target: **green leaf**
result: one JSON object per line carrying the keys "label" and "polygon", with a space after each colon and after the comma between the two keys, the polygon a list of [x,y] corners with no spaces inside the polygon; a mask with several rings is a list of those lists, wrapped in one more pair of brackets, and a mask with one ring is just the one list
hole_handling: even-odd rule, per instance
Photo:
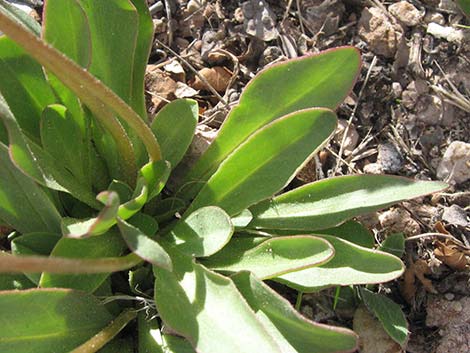
{"label": "green leaf", "polygon": [[[114,257],[121,255],[123,251],[126,247],[120,236],[114,232],[109,232],[100,236],[81,239],[62,238],[56,245],[51,254],[52,257],[56,257],[76,259],[96,259]],[[109,275],[109,273],[92,274],[70,275],[43,273],[40,282],[40,287],[59,287],[77,289],[85,291],[92,292],[98,288]]]}
{"label": "green leaf", "polygon": [[294,176],[303,163],[322,146],[335,130],[336,126],[336,117],[332,110],[315,108],[296,112],[276,120],[255,133],[225,160],[199,193],[187,212],[191,212],[203,206],[214,205],[221,207],[231,216],[236,215],[252,204],[265,199],[282,189]]}
{"label": "green leaf", "polygon": [[58,161],[85,185],[88,181],[89,170],[85,170],[85,159],[88,158],[88,150],[85,139],[78,125],[71,115],[67,108],[61,105],[55,104],[47,107],[42,113],[40,130],[42,146],[46,152]]}
{"label": "green leaf", "polygon": [[193,138],[198,119],[198,105],[196,101],[188,99],[178,99],[171,102],[158,112],[153,121],[151,126],[152,130],[160,144],[163,157],[171,163],[172,168],[176,167],[183,157],[189,146]]}
{"label": "green leaf", "polygon": [[203,266],[193,262],[190,257],[176,252],[171,253],[174,268],[173,272],[154,267],[155,281],[155,300],[158,312],[166,327],[188,339],[197,352],[208,353],[228,353],[251,352],[255,346],[258,353],[282,353],[276,345],[239,292],[231,280],[208,270]]}
{"label": "green leaf", "polygon": [[378,250],[389,253],[398,257],[399,257],[403,256],[405,249],[405,238],[403,233],[394,233],[396,234],[391,234],[387,236],[380,246]]}
{"label": "green leaf", "polygon": [[170,257],[166,252],[157,242],[146,235],[139,229],[129,224],[122,220],[118,219],[118,226],[122,236],[129,248],[138,256],[154,265],[172,271],[172,263]]}
{"label": "green leaf", "polygon": [[13,5],[3,1],[2,5],[10,16],[14,18],[19,22],[25,27],[29,29],[30,31],[40,37],[41,31],[41,27],[39,23],[32,18],[34,17],[24,11]]}
{"label": "green leaf", "polygon": [[470,0],[456,0],[457,2],[457,3],[462,11],[466,16],[470,17]]}
{"label": "green leaf", "polygon": [[2,328],[0,332],[0,351],[5,352],[30,353],[68,352],[95,334],[111,321],[112,317],[95,297],[82,292],[75,291],[68,289],[34,289],[23,291],[0,291],[0,320]]}
{"label": "green leaf", "polygon": [[[184,183],[206,181],[217,168],[220,163],[245,140],[256,131],[277,118],[304,109],[314,107],[323,107],[335,109],[349,93],[356,80],[360,66],[360,59],[359,52],[354,47],[345,47],[322,52],[317,55],[313,55],[275,65],[263,71],[255,77],[245,89],[240,99],[239,105],[230,112],[215,140],[189,173]],[[202,184],[195,184],[193,191],[188,197],[195,195]]]}
{"label": "green leaf", "polygon": [[307,319],[298,313],[287,300],[278,294],[268,286],[248,272],[241,272],[231,277],[238,289],[244,297],[258,318],[263,324],[281,348],[283,353],[308,353],[312,352],[319,353],[342,352],[349,352],[357,349],[357,337],[355,333],[346,329],[315,323]]}
{"label": "green leaf", "polygon": [[60,233],[60,216],[54,205],[42,189],[29,178],[19,171],[10,161],[6,147],[0,144],[0,183],[2,187],[0,194],[0,218],[6,222],[13,228],[22,233],[39,232],[43,232]]}
{"label": "green leaf", "polygon": [[397,278],[404,272],[404,266],[400,259],[392,255],[378,251],[361,247],[342,239],[327,235],[319,235],[330,243],[334,247],[335,253],[334,257],[328,262],[322,265],[295,272],[291,272],[277,277],[276,280],[298,290],[305,292],[311,292],[320,290],[324,288],[339,285],[343,286],[361,284],[371,284],[387,282]]}
{"label": "green leaf", "polygon": [[172,239],[168,242],[178,250],[186,254],[197,257],[205,257],[213,255],[225,246],[229,241],[232,236],[234,228],[228,215],[220,208],[213,206],[209,206],[198,209],[187,217],[179,221],[169,234]]}
{"label": "green leaf", "polygon": [[435,192],[446,188],[447,184],[439,182],[416,181],[406,178],[382,175],[351,175],[321,180],[298,188],[269,200],[260,203],[250,208],[254,218],[248,227],[270,229],[288,229],[312,231],[336,226],[350,218],[385,208],[395,203]]}
{"label": "green leaf", "polygon": [[202,262],[205,266],[218,271],[230,272],[234,272],[246,270],[250,271],[258,277],[262,279],[272,278],[289,272],[296,271],[318,265],[326,262],[333,257],[334,252],[330,244],[323,239],[311,236],[289,236],[264,239],[257,238],[241,237],[233,238],[231,242],[218,253]]}
{"label": "green leaf", "polygon": [[162,200],[158,200],[154,211],[155,217],[158,222],[162,222],[170,220],[176,213],[182,211],[186,207],[186,203],[181,199],[175,197],[171,197]]}
{"label": "green leaf", "polygon": [[2,75],[0,82],[0,93],[4,98],[22,129],[27,135],[27,136],[35,141],[39,141],[39,124],[42,111],[46,106],[55,102],[55,98],[51,89],[44,76],[41,66],[36,62],[22,49],[10,39],[5,36],[0,36],[0,71]]}
{"label": "green leaf", "polygon": [[17,273],[17,274],[2,273],[0,276],[0,291],[7,290],[22,290],[31,288],[35,288],[38,286],[30,280],[25,275]]}
{"label": "green leaf", "polygon": [[404,348],[408,339],[408,325],[404,314],[399,305],[394,302],[390,299],[383,295],[372,292],[364,288],[360,288],[360,294],[362,299],[367,307],[381,323],[386,331],[392,339],[398,343]]}

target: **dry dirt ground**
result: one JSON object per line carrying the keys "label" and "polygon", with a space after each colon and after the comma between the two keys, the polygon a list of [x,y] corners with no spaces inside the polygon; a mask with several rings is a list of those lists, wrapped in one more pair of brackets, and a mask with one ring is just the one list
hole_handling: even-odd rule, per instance
{"label": "dry dirt ground", "polygon": [[[149,114],[154,114],[170,100],[185,97],[196,99],[200,105],[200,122],[192,153],[200,153],[215,136],[228,111],[237,101],[245,85],[259,70],[272,63],[342,45],[353,45],[361,51],[363,64],[357,84],[338,112],[340,126],[335,137],[297,176],[297,183],[304,183],[330,176],[357,173],[386,173],[426,180],[446,180],[451,186],[446,192],[410,202],[361,218],[380,244],[390,233],[403,232],[407,238],[404,259],[407,269],[402,279],[378,288],[403,307],[411,334],[406,351],[413,353],[470,353],[470,282],[468,269],[470,249],[470,28],[470,20],[465,18],[452,0],[410,0],[406,1],[358,0],[260,0],[238,1],[212,0],[148,0],[154,20],[156,32],[146,79]],[[317,321],[353,327],[354,321],[361,320],[362,353],[393,353],[403,351],[388,339],[375,320],[359,307],[332,311],[333,292],[325,291],[314,295],[304,295],[300,308],[303,314]],[[295,293],[283,292],[290,300],[295,301]]]}
{"label": "dry dirt ground", "polygon": [[[147,73],[147,89],[150,114],[156,113],[168,100],[188,96],[199,101],[201,117],[197,140],[193,146],[193,153],[200,153],[216,134],[230,107],[236,103],[245,85],[259,70],[272,63],[342,45],[353,45],[361,51],[363,63],[359,80],[350,95],[339,109],[340,127],[334,139],[297,177],[300,184],[329,176],[356,173],[386,173],[426,180],[445,180],[452,186],[441,194],[408,202],[361,219],[370,229],[379,243],[391,233],[403,232],[407,238],[404,260],[408,268],[403,278],[379,289],[401,305],[407,317],[411,334],[406,352],[470,352],[470,284],[468,275],[470,180],[470,30],[465,27],[470,21],[464,17],[453,1],[425,0],[418,1],[304,0],[278,1],[170,0],[150,2],[156,29],[156,38]],[[318,321],[353,326],[353,320],[360,320],[364,312],[352,308],[340,312],[332,310],[332,292],[327,291],[314,295],[305,295],[300,309],[304,314]],[[372,319],[362,336],[364,353],[400,352]],[[295,300],[294,293],[284,293],[290,299]]]}

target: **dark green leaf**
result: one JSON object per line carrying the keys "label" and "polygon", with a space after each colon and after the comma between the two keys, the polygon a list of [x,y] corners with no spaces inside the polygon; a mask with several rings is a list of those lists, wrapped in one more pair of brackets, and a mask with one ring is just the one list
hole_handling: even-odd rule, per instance
{"label": "dark green leaf", "polygon": [[[81,239],[62,238],[57,244],[51,254],[51,256],[75,259],[96,259],[120,256],[126,247],[120,236],[114,232],[109,232],[100,236]],[[78,289],[85,291],[92,292],[101,285],[101,284],[109,275],[109,273],[73,275],[67,275],[43,273],[40,282],[40,287],[58,287]]]}
{"label": "dark green leaf", "polygon": [[385,330],[390,336],[395,341],[405,348],[408,338],[408,325],[404,314],[399,305],[394,302],[390,299],[383,295],[372,292],[364,288],[360,288],[361,297],[367,307],[382,324]]}
{"label": "dark green leaf", "polygon": [[350,218],[381,209],[403,200],[414,198],[441,190],[447,187],[446,183],[420,181],[399,177],[380,175],[351,175],[322,180],[303,186],[269,200],[260,203],[250,208],[253,215],[253,220],[248,226],[254,228],[277,229],[289,229],[311,231],[333,227]]}
{"label": "dark green leaf", "polygon": [[7,290],[22,290],[32,288],[36,288],[37,284],[34,283],[30,280],[25,275],[21,274],[14,274],[2,273],[0,276],[0,291]]}
{"label": "dark green leaf", "polygon": [[0,352],[6,352],[29,353],[33,351],[37,353],[68,352],[95,334],[111,321],[112,317],[95,297],[82,292],[65,289],[34,289],[23,291],[6,291],[0,292],[0,320],[2,328],[0,332]]}
{"label": "dark green leaf", "polygon": [[333,256],[334,252],[330,244],[326,240],[311,236],[292,236],[288,237],[280,237],[264,239],[244,237],[239,237],[233,238],[231,242],[215,255],[201,262],[206,266],[217,271],[232,272],[236,272],[246,270],[253,272],[258,278],[265,279],[275,277],[287,273],[307,268],[325,263]]}
{"label": "dark green leaf", "polygon": [[456,0],[463,13],[467,16],[470,17],[470,0]]}
{"label": "dark green leaf", "polygon": [[255,313],[258,318],[264,325],[281,348],[283,353],[311,353],[349,352],[357,349],[357,336],[350,330],[315,323],[300,315],[292,306],[289,302],[261,281],[254,276],[247,272],[242,272],[231,277],[235,284]]}
{"label": "dark green leaf", "polygon": [[[238,106],[232,110],[218,134],[217,138],[193,168],[185,182],[206,181],[216,169],[221,162],[245,140],[256,131],[277,118],[304,109],[314,107],[323,107],[335,109],[349,93],[357,77],[360,65],[360,57],[357,49],[350,47],[345,47],[322,52],[317,55],[313,55],[275,65],[263,71],[247,86],[242,95]],[[199,183],[195,185],[188,197],[195,196]]]}
{"label": "dark green leaf", "polygon": [[310,109],[296,112],[282,118],[278,119],[256,132],[235,151],[223,161],[216,173],[210,178],[191,205],[187,212],[191,212],[203,206],[214,205],[221,207],[231,216],[238,214],[250,205],[265,199],[282,189],[294,176],[299,167],[314,153],[321,147],[335,130],[336,126],[336,118],[334,113],[327,109]]}
{"label": "dark green leaf", "polygon": [[171,271],[172,267],[172,263],[170,257],[166,252],[157,242],[146,235],[139,229],[129,224],[122,220],[118,219],[118,225],[122,236],[131,250],[140,257],[156,266],[164,268]]}
{"label": "dark green leaf", "polygon": [[153,121],[151,127],[159,142],[162,152],[163,157],[171,163],[172,168],[175,168],[181,160],[189,146],[192,140],[198,120],[198,105],[196,101],[187,99],[178,99],[168,104],[158,112]]}
{"label": "dark green leaf", "polygon": [[405,238],[403,234],[404,233],[396,233],[387,236],[379,248],[379,250],[389,253],[398,257],[399,257],[403,256],[405,249]]}
{"label": "dark green leaf", "polygon": [[361,247],[342,239],[327,235],[319,235],[334,246],[335,253],[334,257],[328,262],[322,265],[295,272],[290,272],[275,279],[300,291],[307,292],[317,291],[324,288],[339,285],[343,286],[355,284],[366,284],[383,283],[398,278],[404,272],[404,264],[396,257],[386,253]]}

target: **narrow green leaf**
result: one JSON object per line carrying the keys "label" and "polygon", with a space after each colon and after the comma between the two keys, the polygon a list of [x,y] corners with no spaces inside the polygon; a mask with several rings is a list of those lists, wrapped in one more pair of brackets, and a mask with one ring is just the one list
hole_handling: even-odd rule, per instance
{"label": "narrow green leaf", "polygon": [[122,236],[131,250],[140,257],[156,266],[161,267],[170,271],[172,270],[172,261],[167,253],[157,242],[146,235],[139,229],[122,220],[118,219],[118,226]]}
{"label": "narrow green leaf", "polygon": [[0,144],[0,183],[2,186],[2,191],[0,194],[0,218],[9,224],[13,228],[22,233],[39,232],[43,232],[60,233],[60,216],[54,205],[42,189],[29,178],[19,171],[10,161],[6,147]]}
{"label": "narrow green leaf", "polygon": [[192,213],[186,218],[180,220],[172,230],[169,235],[172,239],[170,240],[171,246],[173,246],[178,250],[186,254],[197,257],[205,257],[213,255],[225,246],[229,241],[233,233],[234,228],[228,215],[220,208],[213,206],[207,206],[199,209]]}
{"label": "narrow green leaf", "polygon": [[21,48],[10,39],[4,36],[0,36],[0,71],[2,75],[0,82],[0,93],[4,98],[17,120],[23,131],[33,140],[39,141],[39,124],[41,113],[46,106],[55,102],[55,98],[51,89],[44,76],[41,66],[36,62]]}
{"label": "narrow green leaf", "polygon": [[296,112],[274,121],[254,134],[227,158],[199,193],[187,212],[191,212],[203,206],[214,205],[221,207],[231,216],[238,214],[250,205],[265,199],[282,189],[294,176],[303,163],[322,146],[335,130],[336,126],[336,116],[331,110],[315,108]]}
{"label": "narrow green leaf", "polygon": [[405,347],[409,336],[408,325],[405,316],[399,305],[394,302],[390,299],[383,295],[372,292],[364,288],[360,288],[360,295],[366,306],[381,323],[386,331],[392,339],[398,343],[403,347]]}
{"label": "narrow green leaf", "polygon": [[59,162],[66,168],[85,185],[89,179],[87,175],[90,171],[84,169],[85,163],[85,159],[88,158],[88,149],[86,146],[85,136],[83,136],[79,126],[73,118],[67,108],[61,105],[56,104],[46,107],[42,114],[40,130],[42,146],[46,152]]}
{"label": "narrow green leaf", "polygon": [[188,99],[179,99],[171,102],[158,112],[153,121],[151,127],[153,132],[156,136],[161,148],[163,157],[171,163],[172,168],[176,167],[183,157],[189,146],[193,138],[198,119],[198,105],[196,101]]}
{"label": "narrow green leaf", "polygon": [[29,14],[15,6],[4,1],[2,1],[3,3],[2,5],[10,16],[16,19],[17,22],[21,23],[24,27],[28,28],[31,32],[39,36],[41,35],[41,27],[39,23]]}
{"label": "narrow green leaf", "polygon": [[[360,59],[359,52],[354,47],[345,47],[331,50],[272,66],[258,74],[245,89],[241,96],[239,105],[231,111],[218,134],[217,138],[193,168],[184,183],[206,181],[228,155],[253,133],[275,119],[302,109],[314,107],[323,107],[335,109],[349,93],[356,80],[360,66]],[[195,196],[201,184],[195,185],[188,197]]]}
{"label": "narrow green leaf", "polygon": [[315,323],[307,319],[298,313],[287,300],[278,294],[268,286],[248,272],[241,272],[231,277],[237,287],[257,316],[281,348],[283,353],[311,353],[350,352],[357,349],[358,339],[355,333],[347,329]]}
{"label": "narrow green leaf", "polygon": [[333,257],[334,251],[330,244],[323,239],[311,236],[292,236],[288,237],[280,237],[264,239],[244,237],[239,237],[233,238],[231,242],[215,255],[207,259],[201,261],[205,266],[218,271],[229,272],[234,272],[246,270],[250,271],[258,277],[262,279],[266,279],[276,277],[283,274],[319,265],[326,262]]}
{"label": "narrow green leaf", "polygon": [[[98,237],[93,237],[82,239],[78,239],[62,238],[57,244],[51,254],[52,257],[57,257],[75,259],[99,259],[120,256],[126,247],[120,236],[114,232],[109,232]],[[59,274],[43,273],[40,282],[40,287],[57,287],[79,289],[85,291],[92,292],[98,288],[109,275],[109,273],[74,275],[65,275]]]}
{"label": "narrow green leaf", "polygon": [[251,352],[255,346],[257,353],[281,353],[280,348],[274,343],[272,338],[259,321],[231,280],[208,270],[204,267],[193,262],[189,256],[175,253],[171,253],[174,266],[174,272],[154,267],[155,281],[155,300],[158,312],[166,327],[188,339],[197,352],[212,353],[230,353]]}
{"label": "narrow green leaf", "polygon": [[0,332],[0,351],[6,352],[29,353],[33,351],[36,353],[67,352],[85,341],[99,331],[111,321],[112,317],[96,298],[85,293],[66,289],[33,289],[24,291],[0,291],[0,320],[2,328]]}
{"label": "narrow green leaf", "polygon": [[384,208],[398,202],[432,193],[446,188],[447,184],[440,182],[417,181],[406,178],[382,175],[352,175],[321,180],[303,186],[269,200],[260,203],[250,208],[254,218],[248,227],[270,229],[288,229],[312,231],[336,226],[348,219]]}
{"label": "narrow green leaf", "polygon": [[339,285],[343,286],[361,284],[371,284],[387,282],[397,278],[403,274],[404,266],[400,259],[392,255],[378,251],[361,247],[342,239],[327,235],[319,235],[330,243],[334,247],[335,253],[334,257],[328,262],[322,265],[295,272],[291,272],[277,277],[276,280],[298,290],[305,292],[311,292],[320,290],[324,288]]}
{"label": "narrow green leaf", "polygon": [[396,234],[391,234],[387,236],[380,246],[378,250],[389,253],[398,257],[402,257],[404,253],[405,249],[405,238],[403,233],[394,233]]}

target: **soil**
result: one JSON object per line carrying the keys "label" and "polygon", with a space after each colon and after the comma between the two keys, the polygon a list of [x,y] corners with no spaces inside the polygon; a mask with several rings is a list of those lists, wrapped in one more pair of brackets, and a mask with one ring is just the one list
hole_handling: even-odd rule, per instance
{"label": "soil", "polygon": [[[299,173],[297,182],[304,183],[330,176],[357,173],[387,173],[425,180],[446,180],[451,186],[445,192],[398,205],[390,209],[360,218],[374,234],[379,244],[393,232],[403,232],[407,238],[404,260],[408,268],[404,278],[380,287],[381,291],[401,305],[409,322],[410,338],[406,351],[411,353],[450,352],[470,352],[470,283],[468,273],[470,181],[470,30],[463,26],[470,24],[453,2],[444,0],[398,1],[323,0],[275,1],[174,0],[165,2],[150,1],[157,33],[147,77],[150,113],[154,114],[169,100],[179,97],[193,97],[201,105],[200,130],[194,151],[199,154],[215,135],[231,106],[235,104],[247,82],[261,69],[273,63],[338,46],[353,45],[361,51],[363,64],[358,81],[350,95],[337,111],[341,123],[338,132],[327,147]],[[333,293],[327,291],[304,297],[301,308],[303,314],[318,321],[353,326],[354,308],[335,312],[331,309]],[[361,333],[363,352],[399,352],[401,348],[391,342],[367,347],[377,334],[373,331]],[[295,293],[283,292],[289,300],[295,301]],[[359,308],[357,314],[364,315],[364,309]]]}
{"label": "soil", "polygon": [[[404,259],[408,269],[402,279],[379,287],[380,291],[401,305],[406,315],[411,333],[406,352],[415,353],[470,352],[470,281],[468,268],[470,249],[470,29],[466,28],[470,23],[452,0],[381,1],[377,0],[263,0],[241,1],[213,0],[148,0],[153,16],[156,33],[146,77],[149,114],[154,115],[167,102],[176,98],[191,97],[200,103],[200,122],[194,152],[201,153],[215,136],[228,111],[237,101],[247,82],[261,69],[273,63],[338,46],[353,45],[361,51],[363,63],[360,76],[352,92],[337,111],[341,123],[337,135],[298,175],[297,183],[304,183],[330,176],[361,173],[387,173],[425,180],[445,180],[451,186],[440,194],[411,201],[361,218],[373,233],[379,245],[391,233],[403,232],[407,238]],[[305,315],[317,321],[353,327],[354,307],[332,311],[333,291],[304,296],[300,310]],[[391,342],[368,349],[369,342],[383,335],[373,332],[361,333],[363,352],[401,352],[401,348]],[[357,313],[372,326],[363,308],[359,307]],[[295,302],[295,292],[282,292],[290,300]]]}

